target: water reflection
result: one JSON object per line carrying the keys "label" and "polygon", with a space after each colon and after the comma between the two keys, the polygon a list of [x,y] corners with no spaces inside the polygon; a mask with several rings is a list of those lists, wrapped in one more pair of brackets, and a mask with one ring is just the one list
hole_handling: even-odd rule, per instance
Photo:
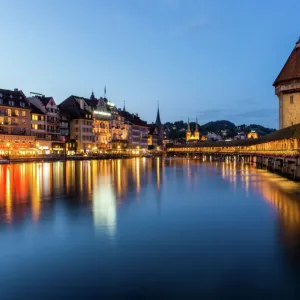
{"label": "water reflection", "polygon": [[153,174],[155,174],[157,190],[159,190],[162,183],[162,173],[163,163],[161,158],[151,159],[142,158],[127,160],[78,161],[47,163],[29,163],[6,165],[0,166],[0,195],[5,195],[0,198],[0,222],[10,223],[25,220],[30,214],[32,222],[37,223],[43,216],[43,210],[47,203],[54,203],[61,199],[65,199],[72,203],[86,203],[91,208],[96,230],[105,230],[110,237],[116,232],[117,212],[117,203],[121,204],[128,195],[134,192],[138,197],[145,182],[151,181]]}
{"label": "water reflection", "polygon": [[254,193],[257,193],[278,212],[279,226],[280,235],[283,240],[283,244],[293,262],[300,264],[300,198],[299,194],[300,188],[300,184],[284,178],[276,174],[261,169],[257,169],[247,164],[236,165],[234,164],[223,164],[222,171],[222,178],[231,182],[236,182],[237,178],[240,178],[242,185],[245,189],[248,196],[250,187]]}
{"label": "water reflection", "polygon": [[[205,298],[203,294],[212,295],[226,291],[230,300],[230,293],[268,290],[278,286],[285,292],[291,272],[287,272],[286,261],[292,262],[293,270],[299,261],[300,245],[300,225],[299,184],[245,164],[157,158],[149,159],[140,159],[18,164],[0,166],[0,234],[2,243],[0,254],[4,258],[0,270],[0,278],[4,279],[2,286],[7,287],[11,293],[21,293],[34,282],[34,289],[41,294],[48,285],[48,292],[57,291],[62,282],[73,287],[67,290],[77,293],[80,286],[85,291],[93,288],[92,283],[108,295],[112,290],[129,295],[127,299],[140,298],[153,289],[153,283],[166,292],[166,299],[172,299],[180,294],[180,299],[187,299],[187,290],[195,294],[204,291],[197,299]],[[63,263],[67,268],[59,268]]]}

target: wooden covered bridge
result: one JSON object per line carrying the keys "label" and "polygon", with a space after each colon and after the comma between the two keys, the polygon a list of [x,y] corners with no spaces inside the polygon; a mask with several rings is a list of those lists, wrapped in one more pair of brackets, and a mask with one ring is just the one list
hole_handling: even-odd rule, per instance
{"label": "wooden covered bridge", "polygon": [[194,158],[200,158],[214,160],[225,160],[227,159],[236,161],[253,162],[259,166],[266,167],[272,171],[277,172],[296,180],[300,180],[300,124],[299,124],[276,131],[259,139],[253,139],[230,141],[229,142],[223,141],[215,142],[211,141],[207,141],[183,145],[173,145],[167,148],[167,152],[168,156],[174,156]]}

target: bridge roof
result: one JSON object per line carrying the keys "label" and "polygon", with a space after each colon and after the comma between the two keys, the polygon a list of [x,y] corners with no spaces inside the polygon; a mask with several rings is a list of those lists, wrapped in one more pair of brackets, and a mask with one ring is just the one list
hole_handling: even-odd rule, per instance
{"label": "bridge roof", "polygon": [[[296,125],[285,128],[274,132],[257,139],[233,140],[235,141],[219,141],[215,142],[211,141],[204,141],[202,142],[185,145],[184,146],[185,147],[189,148],[194,147],[219,147],[242,146],[250,146],[273,141],[277,141],[287,139],[296,138],[300,139],[300,124],[296,124]],[[178,148],[182,147],[183,145],[175,145],[171,147],[174,148]]]}

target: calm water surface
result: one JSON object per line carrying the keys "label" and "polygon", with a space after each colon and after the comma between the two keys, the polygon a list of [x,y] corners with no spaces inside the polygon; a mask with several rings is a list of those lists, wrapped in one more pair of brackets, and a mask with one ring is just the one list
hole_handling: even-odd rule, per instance
{"label": "calm water surface", "polygon": [[204,163],[199,161],[150,159],[126,160],[14,164],[0,166],[0,299],[86,299],[92,296],[98,299],[300,299],[300,185],[250,166],[231,163]]}

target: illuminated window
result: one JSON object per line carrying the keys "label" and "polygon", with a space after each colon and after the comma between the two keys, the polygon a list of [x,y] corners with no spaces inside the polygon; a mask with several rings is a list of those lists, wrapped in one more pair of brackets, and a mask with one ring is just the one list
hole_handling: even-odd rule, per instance
{"label": "illuminated window", "polygon": [[10,116],[11,116],[11,109],[7,109],[7,115]]}
{"label": "illuminated window", "polygon": [[294,102],[293,95],[291,95],[290,98],[290,104],[293,104]]}
{"label": "illuminated window", "polygon": [[19,116],[19,111],[17,110],[15,110],[15,115],[18,116]]}
{"label": "illuminated window", "polygon": [[32,120],[38,120],[38,116],[34,114],[33,116],[32,114]]}
{"label": "illuminated window", "polygon": [[8,118],[8,124],[11,125],[11,118]]}
{"label": "illuminated window", "polygon": [[4,117],[0,117],[0,124],[4,124]]}
{"label": "illuminated window", "polygon": [[32,124],[32,129],[38,129],[38,124]]}
{"label": "illuminated window", "polygon": [[26,115],[26,111],[22,111],[22,116],[25,117]]}

